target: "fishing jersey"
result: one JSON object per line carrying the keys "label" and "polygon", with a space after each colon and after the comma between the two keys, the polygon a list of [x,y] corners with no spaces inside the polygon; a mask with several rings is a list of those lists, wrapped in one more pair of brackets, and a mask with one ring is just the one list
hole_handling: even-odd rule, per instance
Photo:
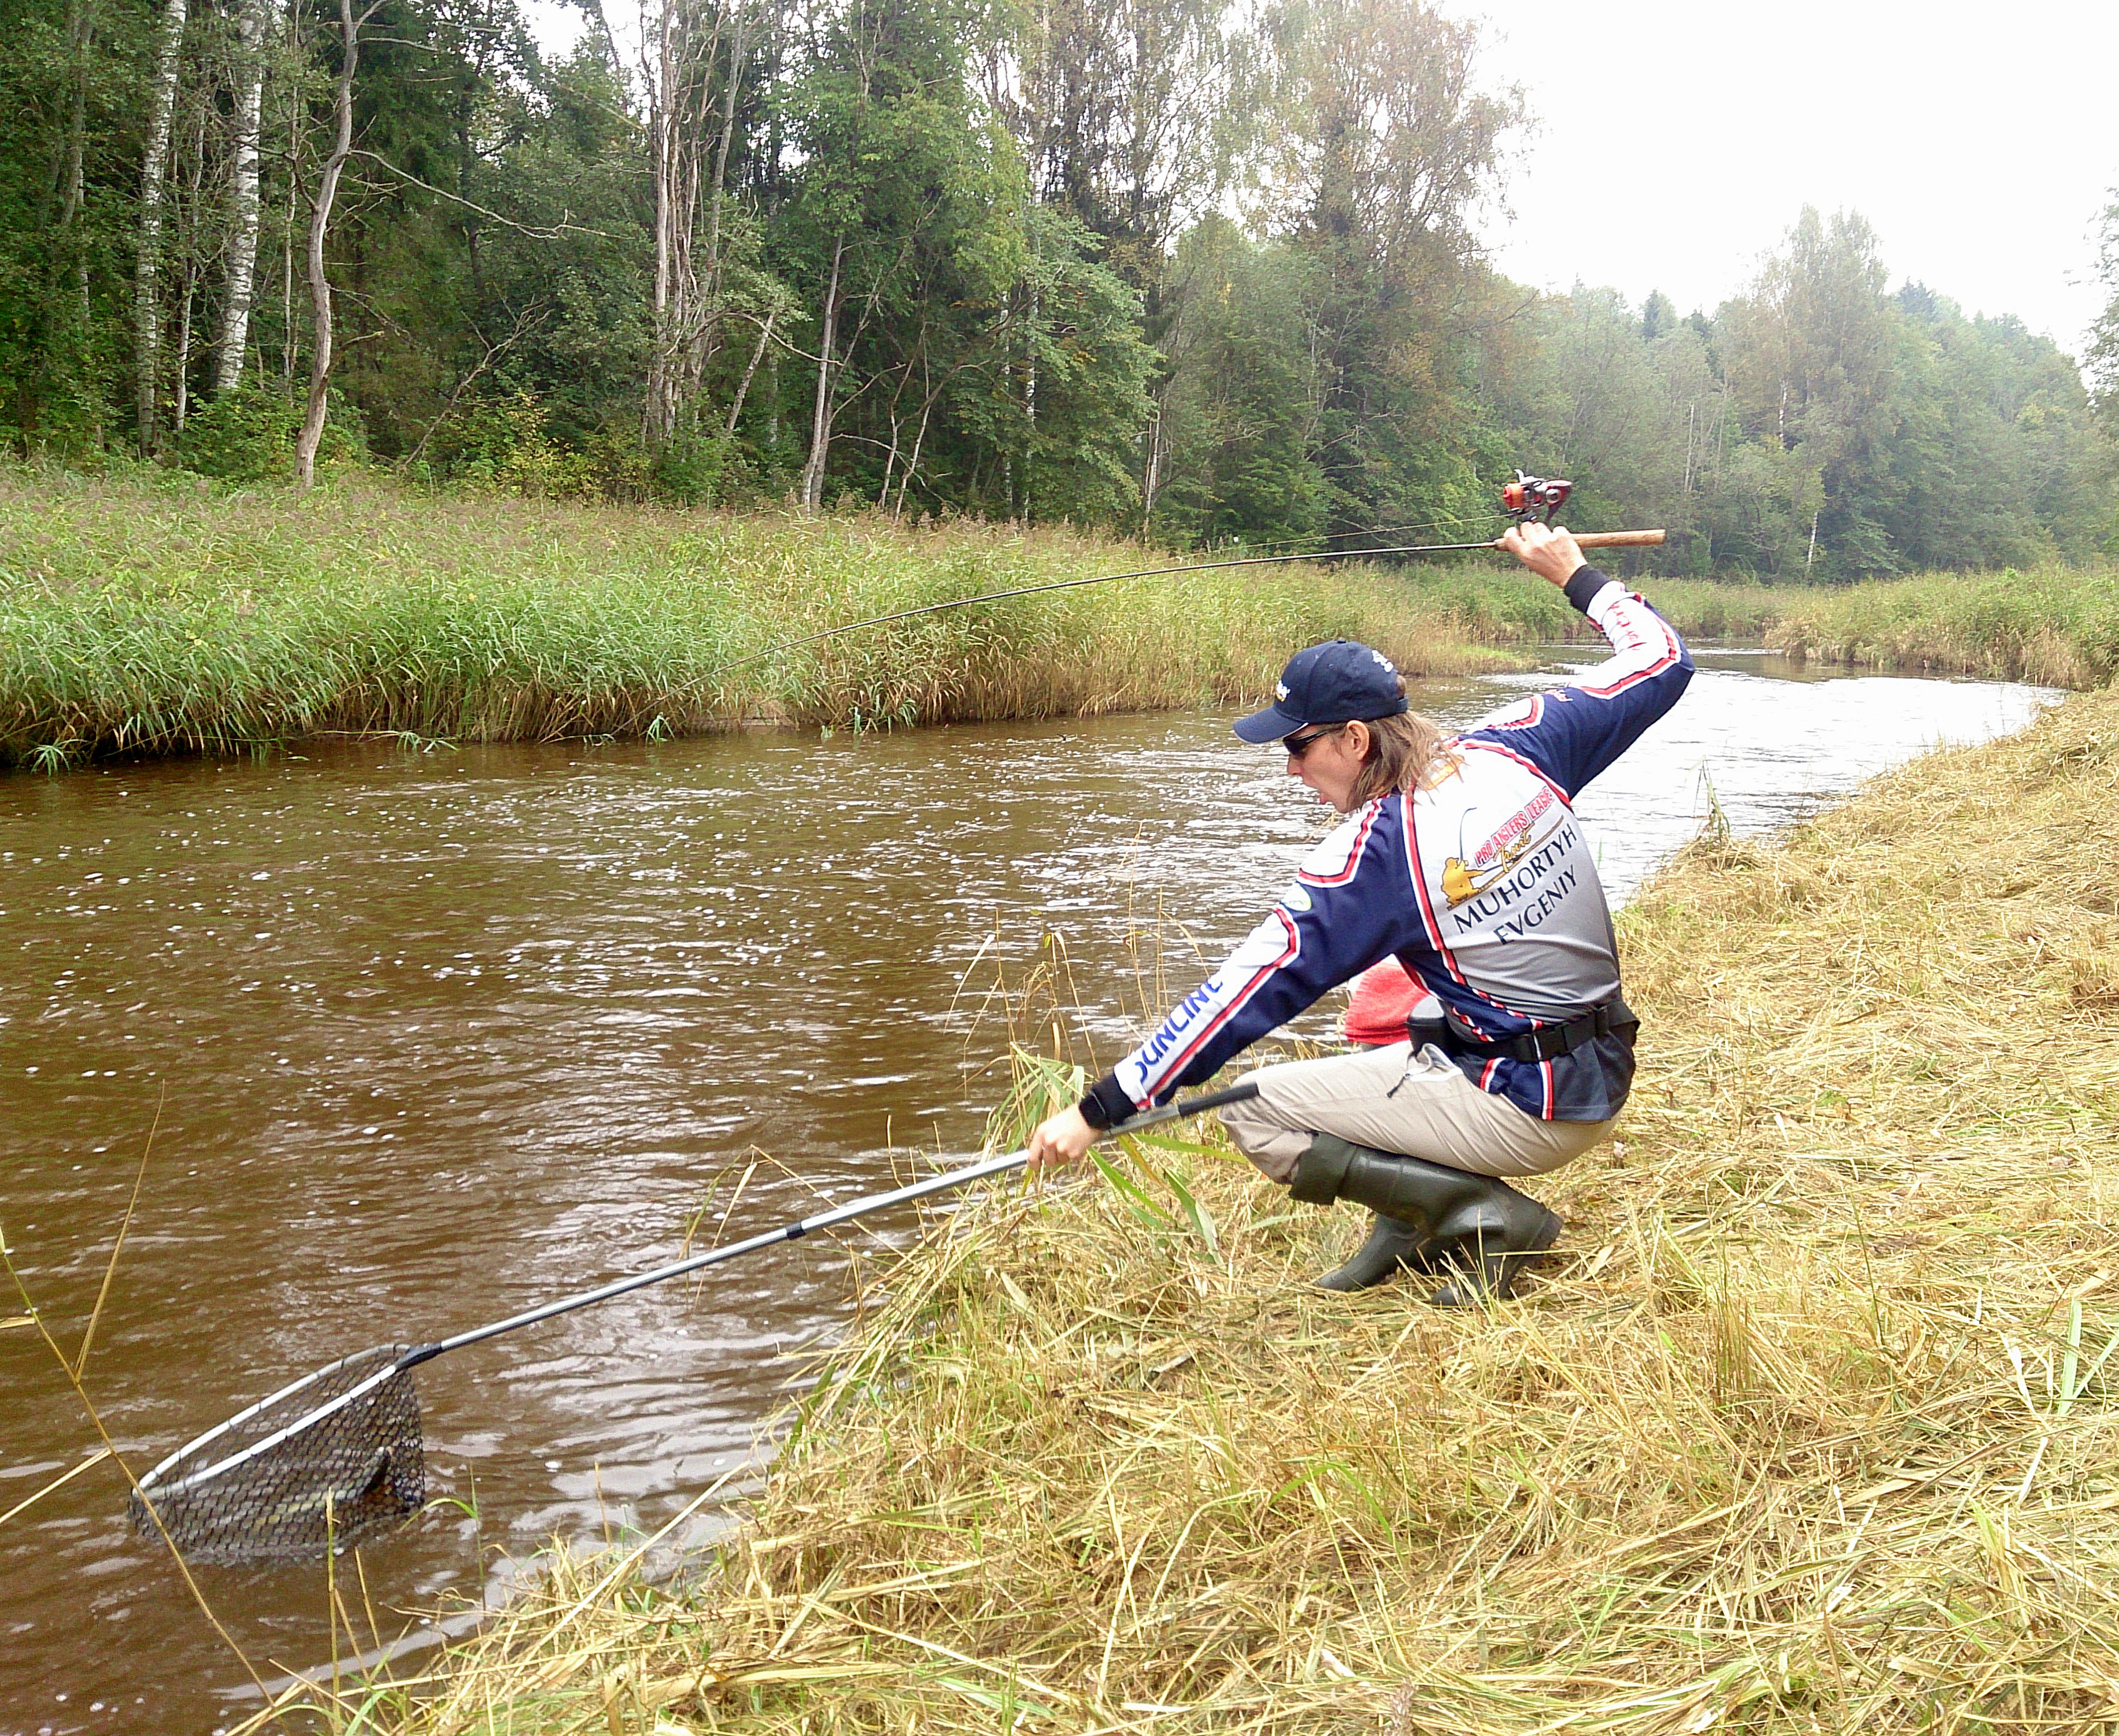
{"label": "fishing jersey", "polygon": [[[1083,1113],[1101,1126],[1211,1077],[1227,1060],[1369,966],[1393,955],[1467,1034],[1491,1043],[1578,1019],[1621,992],[1615,935],[1593,858],[1572,810],[1571,800],[1678,700],[1694,669],[1680,637],[1644,599],[1587,567],[1567,585],[1568,597],[1611,641],[1612,656],[1568,686],[1525,697],[1448,742],[1433,787],[1385,794],[1349,816],[1305,857],[1288,890],[1250,936],[1089,1095]],[[1634,1072],[1630,1033],[1624,1031],[1542,1062],[1459,1052],[1451,1058],[1476,1086],[1544,1120],[1602,1121],[1622,1107]]]}

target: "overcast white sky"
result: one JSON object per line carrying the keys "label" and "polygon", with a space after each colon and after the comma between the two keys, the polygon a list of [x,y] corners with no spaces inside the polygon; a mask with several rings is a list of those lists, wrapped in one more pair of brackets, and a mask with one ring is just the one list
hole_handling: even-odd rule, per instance
{"label": "overcast white sky", "polygon": [[2013,312],[2079,354],[2084,331],[2102,303],[2093,278],[2096,220],[2119,180],[2119,108],[2108,84],[2119,60],[2119,0],[2049,0],[2007,6],[1871,0],[1512,0],[1491,8],[1493,74],[1522,84],[1537,127],[1508,181],[1514,220],[1486,228],[1500,268],[1522,282],[1564,289],[1576,280],[1616,286],[1636,303],[1659,287],[1684,312],[1714,304],[1740,288],[1806,205],[1857,210],[1875,227],[1894,283],[1916,277],[1975,312]]}
{"label": "overcast white sky", "polygon": [[[2119,183],[2119,104],[2110,87],[2119,58],[2119,0],[2034,0],[2011,6],[1927,0],[1443,0],[1452,13],[1490,19],[1489,76],[1523,86],[1534,124],[1505,180],[1512,221],[1492,214],[1484,229],[1500,268],[1522,282],[1565,290],[1576,281],[1615,286],[1636,303],[1659,288],[1684,312],[1713,307],[1741,288],[1806,204],[1859,211],[1876,229],[1893,285],[1916,277],[1975,312],[2014,312],[2075,354],[2102,299],[2093,280],[2096,220]],[[549,48],[572,41],[581,16],[548,0],[531,0],[528,8]],[[614,24],[631,9],[613,0]]]}

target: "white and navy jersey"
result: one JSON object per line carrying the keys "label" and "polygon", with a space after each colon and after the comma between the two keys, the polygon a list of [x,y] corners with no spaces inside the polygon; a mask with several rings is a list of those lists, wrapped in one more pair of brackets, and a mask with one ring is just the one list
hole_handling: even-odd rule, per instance
{"label": "white and navy jersey", "polygon": [[[1570,685],[1525,698],[1454,738],[1433,787],[1379,797],[1347,818],[1302,862],[1293,884],[1252,934],[1097,1088],[1097,1107],[1122,1114],[1111,1088],[1134,1106],[1154,1103],[1210,1077],[1231,1058],[1369,966],[1393,954],[1465,1026],[1488,1042],[1576,1020],[1621,992],[1615,937],[1594,859],[1572,810],[1571,800],[1678,700],[1694,668],[1680,637],[1644,600],[1587,567],[1568,586],[1569,597],[1611,641],[1613,655]],[[1631,1036],[1616,1034],[1542,1062],[1460,1053],[1453,1058],[1477,1086],[1540,1118],[1597,1122],[1618,1113],[1632,1080]]]}

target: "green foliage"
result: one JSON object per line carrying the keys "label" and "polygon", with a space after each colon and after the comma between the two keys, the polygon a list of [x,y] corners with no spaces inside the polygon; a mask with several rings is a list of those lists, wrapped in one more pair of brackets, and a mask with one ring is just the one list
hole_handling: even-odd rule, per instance
{"label": "green foliage", "polygon": [[1210,217],[1183,238],[1173,277],[1180,311],[1168,338],[1173,378],[1165,394],[1163,439],[1169,454],[1170,480],[1154,502],[1153,527],[1183,543],[1313,547],[1324,528],[1324,477],[1307,437],[1313,381],[1305,338],[1303,261],[1291,248],[1256,248],[1226,220]]}
{"label": "green foliage", "polygon": [[[1189,546],[1359,546],[1408,526],[1446,539],[1493,529],[1495,485],[1514,465],[1574,477],[1578,529],[1660,523],[1674,539],[1621,570],[1829,582],[1933,567],[2085,561],[2119,540],[2109,490],[2119,312],[2107,312],[2089,358],[2098,400],[2050,341],[1889,278],[1862,219],[1804,211],[1753,285],[1712,312],[1597,289],[1529,295],[1483,265],[1472,225],[1524,116],[1518,93],[1480,76],[1482,25],[1398,0],[1332,0],[1251,14],[1208,0],[990,7],[975,0],[668,0],[672,59],[640,88],[593,17],[570,55],[545,64],[517,0],[391,0],[365,30],[353,93],[358,149],[323,252],[337,327],[327,458],[363,452],[420,482],[526,498],[878,507],[895,519],[962,516],[1117,528]],[[328,149],[338,15],[326,0],[296,0],[254,48],[237,27],[243,0],[194,0],[182,40],[158,252],[157,460],[234,482],[280,481],[314,341],[304,261],[314,166]],[[77,0],[0,0],[0,442],[90,468],[132,446],[139,380],[134,290],[159,8]],[[253,77],[263,91],[261,217],[240,390],[216,391],[239,223],[234,113]],[[2119,310],[2119,241],[2102,268]]]}
{"label": "green foliage", "polygon": [[[303,419],[303,410],[270,389],[247,384],[211,400],[191,415],[179,437],[175,460],[184,469],[225,481],[243,483],[286,479],[294,474],[294,446]],[[318,456],[319,465],[357,462],[365,456],[366,443],[359,410],[342,398],[334,398],[329,405]]]}
{"label": "green foliage", "polygon": [[2092,341],[2085,359],[2089,377],[2096,390],[2096,411],[2109,433],[2119,435],[2119,189],[2114,189],[2115,201],[2101,214],[2098,279],[2108,299],[2092,328]]}
{"label": "green foliage", "polygon": [[1754,574],[1778,581],[1838,581],[1927,568],[1991,567],[2089,558],[2102,547],[2113,518],[2100,486],[2110,462],[2076,369],[2055,346],[2012,319],[1968,319],[1953,303],[1917,284],[1889,294],[1872,236],[1858,218],[1806,213],[1752,288],[1717,313],[1673,322],[1652,306],[1638,315],[1611,291],[1579,289],[1532,308],[1528,355],[1491,373],[1495,409],[1528,468],[1572,475],[1581,485],[1567,515],[1579,529],[1658,523],[1677,535],[1659,570]]}

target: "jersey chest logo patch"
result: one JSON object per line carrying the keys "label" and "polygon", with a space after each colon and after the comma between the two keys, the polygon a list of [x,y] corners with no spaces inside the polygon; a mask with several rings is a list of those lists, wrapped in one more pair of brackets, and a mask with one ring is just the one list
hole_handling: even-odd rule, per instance
{"label": "jersey chest logo patch", "polygon": [[[1564,821],[1564,813],[1553,813],[1560,806],[1550,789],[1542,789],[1476,845],[1469,841],[1481,827],[1477,810],[1465,812],[1459,825],[1459,853],[1445,857],[1440,883],[1447,906],[1453,910],[1480,896],[1485,891],[1507,877],[1525,855],[1545,842]],[[1539,822],[1552,814],[1554,822],[1540,833]]]}

